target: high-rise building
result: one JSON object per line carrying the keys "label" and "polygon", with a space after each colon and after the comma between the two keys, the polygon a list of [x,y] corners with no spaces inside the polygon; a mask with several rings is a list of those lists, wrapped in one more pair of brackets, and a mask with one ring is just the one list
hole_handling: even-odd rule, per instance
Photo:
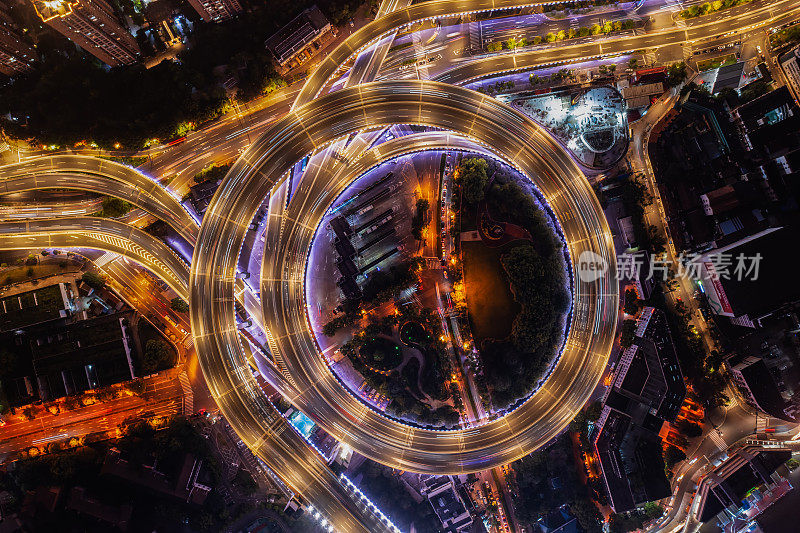
{"label": "high-rise building", "polygon": [[226,20],[231,18],[242,11],[242,7],[238,0],[189,0],[189,2],[196,11],[200,14],[204,21],[218,22]]}
{"label": "high-rise building", "polygon": [[10,76],[14,76],[18,74],[23,74],[32,70],[32,65],[37,58],[37,54],[33,47],[24,41],[21,30],[17,26],[8,13],[3,5],[0,3],[0,73]]}
{"label": "high-rise building", "polygon": [[102,61],[110,66],[117,66],[136,62],[140,52],[136,40],[119,21],[112,7],[103,0],[31,0],[40,18],[51,27]]}

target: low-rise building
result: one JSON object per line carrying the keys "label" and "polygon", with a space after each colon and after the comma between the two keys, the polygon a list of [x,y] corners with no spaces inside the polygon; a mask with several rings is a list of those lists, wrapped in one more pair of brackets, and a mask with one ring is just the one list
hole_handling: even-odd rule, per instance
{"label": "low-rise building", "polygon": [[189,0],[189,3],[206,22],[220,22],[231,18],[243,11],[241,4],[238,0]]}
{"label": "low-rise building", "polygon": [[625,101],[627,108],[633,109],[650,106],[651,97],[661,95],[664,91],[663,83],[659,82],[627,86],[622,89],[622,95]]}
{"label": "low-rise building", "polygon": [[70,313],[68,286],[62,283],[52,285],[14,294],[0,299],[0,332],[15,331],[39,324],[45,323],[68,317]]}
{"label": "low-rise building", "polygon": [[126,532],[130,524],[133,508],[130,504],[115,505],[105,504],[87,495],[86,490],[82,487],[73,487],[70,492],[66,507],[67,510],[91,517],[110,525],[122,532]]}
{"label": "low-rise building", "polygon": [[318,53],[333,36],[334,31],[329,21],[315,4],[301,13],[264,42],[266,47],[273,56],[281,71],[287,71],[300,65]]}
{"label": "low-rise building", "polygon": [[203,473],[203,461],[190,453],[186,454],[181,468],[175,481],[171,482],[168,477],[153,466],[138,466],[132,465],[121,456],[121,452],[115,448],[111,448],[107,453],[101,471],[102,475],[111,475],[158,493],[171,496],[181,501],[202,506],[212,488],[201,481]]}
{"label": "low-rise building", "polygon": [[470,529],[473,522],[472,518],[456,489],[456,485],[450,476],[432,476],[422,481],[421,492],[429,501],[441,523],[442,529],[448,533],[460,533]]}

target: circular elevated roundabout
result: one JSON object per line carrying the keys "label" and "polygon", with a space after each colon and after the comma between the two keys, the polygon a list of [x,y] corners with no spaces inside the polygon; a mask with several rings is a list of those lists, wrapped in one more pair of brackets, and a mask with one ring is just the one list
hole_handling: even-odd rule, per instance
{"label": "circular elevated roundabout", "polygon": [[[234,164],[212,201],[201,226],[190,273],[191,323],[199,359],[210,389],[225,417],[256,453],[275,442],[270,436],[277,426],[273,410],[249,369],[237,330],[234,311],[236,268],[248,226],[262,203],[296,161],[346,135],[393,124],[421,125],[446,130],[507,161],[535,182],[559,219],[573,264],[572,314],[565,346],[548,379],[524,404],[500,418],[457,430],[426,430],[389,418],[352,395],[332,374],[318,349],[306,315],[305,267],[311,240],[329,205],[353,179],[349,172],[335,180],[317,179],[298,188],[280,216],[279,231],[268,231],[261,273],[261,304],[273,356],[281,361],[290,379],[275,374],[270,381],[293,404],[339,440],[365,456],[398,469],[435,474],[473,472],[508,463],[537,449],[559,433],[572,419],[596,386],[606,365],[615,332],[618,292],[613,276],[615,266],[613,242],[601,208],[588,181],[567,154],[540,126],[507,106],[474,91],[435,82],[417,81],[389,81],[359,85],[320,97],[296,109],[272,126]],[[591,257],[608,267],[590,282],[577,275],[575,259]],[[439,148],[435,138],[427,148]]]}

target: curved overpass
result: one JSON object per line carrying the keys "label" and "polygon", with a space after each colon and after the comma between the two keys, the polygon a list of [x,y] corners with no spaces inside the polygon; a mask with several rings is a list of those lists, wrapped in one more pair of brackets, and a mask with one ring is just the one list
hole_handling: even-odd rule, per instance
{"label": "curved overpass", "polygon": [[224,391],[218,402],[223,412],[251,413],[247,416],[237,415],[237,433],[251,441],[260,439],[268,430],[260,420],[256,390],[232,370],[243,364],[232,318],[235,259],[250,221],[261,201],[293,162],[333,139],[372,126],[394,124],[421,124],[451,130],[489,146],[534,180],[560,219],[572,258],[587,250],[597,254],[611,266],[605,276],[588,284],[576,279],[572,323],[565,351],[545,385],[520,408],[503,418],[469,430],[439,431],[419,429],[389,419],[364,405],[339,384],[322,361],[306,320],[303,284],[307,246],[317,227],[311,223],[323,215],[331,201],[346,185],[344,180],[300,188],[284,216],[286,245],[265,258],[262,273],[262,301],[267,325],[302,394],[290,399],[333,435],[365,455],[396,468],[435,473],[477,471],[511,461],[536,449],[566,426],[597,384],[607,360],[616,324],[617,286],[608,279],[614,266],[613,245],[603,213],[587,181],[568,156],[543,129],[519,113],[477,92],[431,82],[405,81],[368,84],[326,95],[299,109],[271,127],[232,168],[208,209],[195,252],[190,284],[192,328],[202,367],[212,391]]}
{"label": "curved overpass", "polygon": [[[695,22],[690,22],[686,28],[675,28],[642,35],[605,38],[599,43],[567,41],[553,44],[549,47],[524,52],[514,51],[490,56],[467,63],[436,79],[453,83],[460,83],[493,73],[527,69],[542,65],[610,55],[699,40],[741,29],[792,21],[800,12],[800,8],[794,0],[781,0],[777,2],[767,3],[757,10],[751,4],[740,15],[730,16],[723,12],[720,16],[710,15]],[[410,24],[427,19],[486,11],[517,8],[552,3],[543,1],[507,0],[432,0],[400,9],[377,18],[354,33],[325,58],[307,79],[294,104],[296,108],[314,99],[343,66],[351,56],[380,38]]]}
{"label": "curved overpass", "polygon": [[68,218],[42,219],[25,221],[0,223],[0,249],[26,249],[50,247],[55,248],[94,248],[118,253],[140,263],[161,278],[181,297],[188,300],[187,287],[189,268],[187,264],[164,243],[143,231],[112,219],[89,217],[66,217]]}
{"label": "curved overpass", "polygon": [[433,78],[437,81],[453,84],[465,84],[480,78],[503,73],[533,69],[544,65],[584,60],[604,56],[628,53],[635,50],[660,47],[696,41],[733,31],[740,27],[758,27],[770,24],[782,24],[796,19],[800,13],[800,7],[795,0],[779,0],[778,2],[768,3],[757,9],[750,3],[746,6],[752,8],[732,18],[718,18],[711,22],[702,21],[684,28],[675,28],[655,33],[633,36],[625,36],[594,42],[579,40],[564,41],[548,48],[544,48],[500,54],[495,54],[469,61],[441,73]]}
{"label": "curved overpass", "polygon": [[196,240],[199,224],[186,210],[174,196],[153,180],[140,172],[122,164],[90,156],[68,155],[40,157],[18,163],[0,167],[0,193],[6,193],[43,188],[55,188],[74,189],[111,195],[133,203],[171,226],[191,244]]}

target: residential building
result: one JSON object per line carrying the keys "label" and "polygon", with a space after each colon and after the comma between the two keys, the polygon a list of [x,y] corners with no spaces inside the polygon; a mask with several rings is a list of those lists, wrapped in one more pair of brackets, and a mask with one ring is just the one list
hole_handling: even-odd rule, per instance
{"label": "residential building", "polygon": [[668,497],[671,493],[669,483],[664,474],[661,440],[657,434],[634,424],[630,416],[605,406],[602,418],[603,425],[594,444],[602,471],[602,477],[611,508],[618,513],[632,510],[644,503]]}
{"label": "residential building", "polygon": [[227,20],[233,17],[244,10],[238,0],[188,0],[191,5],[206,22],[219,22]]}
{"label": "residential building", "polygon": [[564,505],[558,509],[552,511],[538,520],[536,525],[541,533],[579,533],[583,531],[578,522],[576,517],[571,515],[567,505]]}
{"label": "residential building", "polygon": [[79,514],[91,517],[106,524],[110,525],[122,532],[127,531],[132,516],[133,508],[130,504],[114,505],[105,504],[87,495],[86,490],[82,487],[73,487],[70,492],[68,501],[65,506],[67,510],[75,512]]}
{"label": "residential building", "polygon": [[698,488],[696,498],[699,502],[697,514],[701,522],[706,522],[717,516],[717,523],[723,525],[738,515],[741,509],[750,507],[752,502],[757,502],[761,497],[763,492],[769,491],[780,483],[781,479],[775,472],[777,468],[791,458],[791,452],[787,450],[759,450],[751,448],[745,448],[738,451],[705,477]]}
{"label": "residential building", "polygon": [[141,52],[135,39],[118,19],[113,7],[104,0],[31,0],[35,9],[41,20],[83,49],[95,56],[101,61],[112,67],[136,63]]}
{"label": "residential building", "polygon": [[763,358],[749,355],[732,359],[729,363],[732,377],[745,399],[751,406],[772,417],[792,422],[797,421],[796,406],[782,397],[779,391],[779,387],[774,376],[770,371]]}
{"label": "residential building", "polygon": [[282,71],[286,71],[301,65],[320,51],[327,42],[333,37],[334,31],[330,23],[317,6],[314,5],[304,11],[264,42],[266,47],[270,51]]}
{"label": "residential building", "polygon": [[631,346],[625,350],[617,365],[616,375],[603,400],[604,406],[598,421],[594,444],[601,468],[603,480],[611,507],[618,513],[631,510],[647,502],[661,499],[670,495],[669,483],[664,473],[661,433],[662,427],[676,418],[686,393],[685,385],[670,332],[663,312],[651,307],[642,310]]}
{"label": "residential building", "polygon": [[157,493],[171,496],[181,501],[202,506],[212,488],[202,481],[208,474],[203,467],[203,461],[188,452],[184,457],[184,461],[174,483],[154,466],[145,465],[141,466],[133,465],[123,458],[120,451],[112,447],[107,453],[100,474],[114,476]]}
{"label": "residential building", "polygon": [[473,521],[463,501],[456,490],[456,485],[450,476],[432,476],[423,480],[421,488],[422,495],[427,497],[441,523],[442,530],[448,533],[459,533],[467,531],[471,528]]}
{"label": "residential building", "polygon": [[10,16],[5,6],[0,3],[0,73],[10,76],[14,76],[27,73],[33,70],[32,66],[38,57],[36,52],[32,45],[25,41],[21,30]]}
{"label": "residential building", "polygon": [[788,52],[782,55],[777,59],[793,90],[796,95],[800,95],[800,44]]}
{"label": "residential building", "polygon": [[770,227],[725,246],[712,249],[695,260],[700,263],[701,285],[712,311],[718,315],[728,317],[734,325],[753,328],[760,327],[761,322],[787,304],[800,300],[800,286],[792,282],[796,272],[796,261],[800,260],[800,250],[795,246],[787,245],[794,240],[794,228],[788,227]]}

